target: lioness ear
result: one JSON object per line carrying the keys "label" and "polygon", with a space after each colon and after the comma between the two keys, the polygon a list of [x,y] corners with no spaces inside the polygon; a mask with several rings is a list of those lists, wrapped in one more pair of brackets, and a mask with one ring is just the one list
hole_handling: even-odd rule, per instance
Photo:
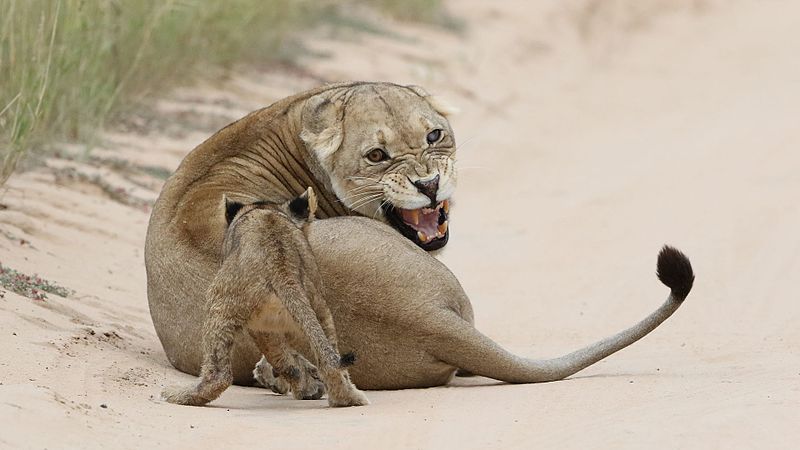
{"label": "lioness ear", "polygon": [[442,97],[429,94],[424,88],[414,85],[410,85],[406,87],[424,98],[431,106],[438,113],[445,117],[459,113],[460,109],[442,98]]}
{"label": "lioness ear", "polygon": [[309,187],[304,193],[289,202],[288,207],[289,211],[297,218],[304,219],[314,219],[317,208],[317,199],[315,194],[313,188]]}
{"label": "lioness ear", "polygon": [[322,93],[309,98],[303,108],[301,117],[302,125],[301,138],[311,152],[316,155],[319,161],[324,163],[340,146],[343,138],[341,114],[341,105],[331,101],[327,97],[327,93]]}
{"label": "lioness ear", "polygon": [[223,195],[224,202],[225,208],[225,216],[227,225],[229,225],[244,205],[243,203],[229,199],[227,195]]}

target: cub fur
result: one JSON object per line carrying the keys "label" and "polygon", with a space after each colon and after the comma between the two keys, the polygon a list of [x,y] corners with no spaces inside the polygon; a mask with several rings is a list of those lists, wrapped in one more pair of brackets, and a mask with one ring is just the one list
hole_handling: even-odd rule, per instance
{"label": "cub fur", "polygon": [[[369,404],[366,396],[353,385],[345,368],[353,359],[352,355],[339,356],[333,320],[322,295],[322,282],[303,229],[312,219],[317,206],[313,189],[309,188],[303,195],[282,205],[265,202],[258,202],[246,205],[225,199],[226,218],[229,224],[223,243],[223,262],[208,291],[206,308],[207,314],[203,327],[203,360],[198,384],[184,388],[167,388],[162,395],[169,402],[188,405],[203,405],[217,398],[233,381],[231,356],[235,336],[243,329],[247,331],[275,372],[297,398],[320,398],[327,388],[329,406],[359,406]],[[308,346],[316,363],[316,368],[294,350],[299,346]]]}

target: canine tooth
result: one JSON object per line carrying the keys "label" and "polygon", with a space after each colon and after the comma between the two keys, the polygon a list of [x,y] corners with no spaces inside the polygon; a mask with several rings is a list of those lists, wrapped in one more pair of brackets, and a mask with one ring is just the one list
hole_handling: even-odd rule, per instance
{"label": "canine tooth", "polygon": [[442,203],[442,207],[445,212],[445,213],[449,213],[449,200],[444,200]]}
{"label": "canine tooth", "polygon": [[420,231],[418,231],[418,239],[422,242],[424,243],[428,241],[428,237],[427,236],[424,232]]}
{"label": "canine tooth", "polygon": [[412,222],[414,225],[418,225],[419,223],[419,210],[417,209],[410,211],[410,214]]}
{"label": "canine tooth", "polygon": [[448,227],[448,223],[446,220],[445,222],[438,226],[438,230],[439,234],[443,235],[446,234]]}

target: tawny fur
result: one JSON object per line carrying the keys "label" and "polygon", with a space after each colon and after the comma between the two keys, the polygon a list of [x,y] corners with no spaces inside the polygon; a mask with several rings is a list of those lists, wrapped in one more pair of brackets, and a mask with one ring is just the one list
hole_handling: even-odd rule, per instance
{"label": "tawny fur", "polygon": [[[303,196],[282,206],[270,204],[226,205],[226,209],[233,217],[223,242],[223,262],[208,291],[203,334],[203,359],[198,384],[183,388],[167,388],[162,395],[166,401],[188,405],[203,405],[217,398],[234,381],[230,357],[236,335],[244,330],[248,332],[269,363],[297,398],[319,398],[327,389],[330,406],[358,406],[368,404],[366,396],[356,389],[343,365],[337,348],[335,331],[330,312],[321,294],[322,282],[304,232],[313,216],[317,201],[310,188]],[[317,368],[300,359],[294,348],[299,345],[309,348]]]}
{"label": "tawny fur", "polygon": [[[643,337],[675,311],[687,293],[687,260],[668,250],[666,258],[678,270],[659,272],[673,290],[665,303],[636,326],[561,358],[539,361],[513,356],[474,328],[472,308],[458,281],[443,265],[386,224],[377,206],[386,201],[399,205],[429,201],[414,188],[412,181],[440,174],[440,196],[448,197],[455,183],[453,134],[444,114],[423,90],[382,83],[344,83],[320,88],[293,96],[252,114],[223,129],[192,151],[165,185],[151,216],[145,251],[150,308],[155,327],[170,362],[181,371],[198,375],[203,357],[198,345],[206,316],[201,303],[221,264],[226,212],[219,202],[225,192],[240,200],[288,201],[311,185],[319,196],[319,217],[331,219],[313,221],[307,228],[307,238],[324,285],[323,295],[332,314],[341,352],[355,352],[359,362],[348,370],[356,386],[363,389],[393,389],[433,386],[447,383],[457,369],[510,382],[538,382],[564,378]],[[252,384],[253,368],[262,354],[245,332],[233,335],[232,372],[234,383]],[[381,166],[365,163],[364,152],[380,144],[404,156],[393,163]],[[276,391],[287,391],[286,373],[273,373],[266,360],[256,368],[256,375]],[[288,353],[306,375],[307,394],[316,394],[312,367],[303,366],[300,355],[313,360],[311,349],[297,346],[298,354]],[[442,148],[429,149],[423,139],[432,126],[443,129]],[[262,266],[257,261],[230,277],[250,277]],[[360,213],[368,217],[341,217]]]}
{"label": "tawny fur", "polygon": [[[385,202],[397,205],[430,201],[414,187],[413,181],[440,175],[440,195],[449,196],[455,185],[454,155],[455,141],[448,120],[429,101],[430,96],[421,88],[382,83],[349,82],[320,87],[282,100],[255,112],[224,128],[190,152],[164,186],[151,215],[145,247],[149,306],[155,329],[171,364],[180,370],[192,374],[199,374],[202,357],[198,342],[202,339],[203,307],[206,292],[221,263],[221,250],[226,224],[223,196],[244,203],[260,200],[281,203],[300,195],[309,186],[313,187],[319,202],[317,216],[321,218],[359,214],[385,221],[379,206]],[[252,369],[261,354],[246,333],[238,333],[232,356],[234,383],[253,384]],[[364,151],[379,146],[403,157],[395,164],[371,164],[364,157]],[[426,136],[433,127],[444,131],[441,141],[434,148],[426,143]]]}

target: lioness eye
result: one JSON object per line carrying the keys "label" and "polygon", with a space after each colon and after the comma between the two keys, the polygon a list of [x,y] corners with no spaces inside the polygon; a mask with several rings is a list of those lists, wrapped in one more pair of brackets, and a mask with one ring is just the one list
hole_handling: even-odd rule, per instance
{"label": "lioness eye", "polygon": [[434,130],[428,133],[426,139],[428,143],[429,144],[433,144],[439,141],[442,135],[442,130],[440,129],[434,129]]}
{"label": "lioness eye", "polygon": [[376,163],[383,161],[389,158],[388,154],[383,150],[379,148],[375,148],[370,151],[366,156],[369,161]]}

